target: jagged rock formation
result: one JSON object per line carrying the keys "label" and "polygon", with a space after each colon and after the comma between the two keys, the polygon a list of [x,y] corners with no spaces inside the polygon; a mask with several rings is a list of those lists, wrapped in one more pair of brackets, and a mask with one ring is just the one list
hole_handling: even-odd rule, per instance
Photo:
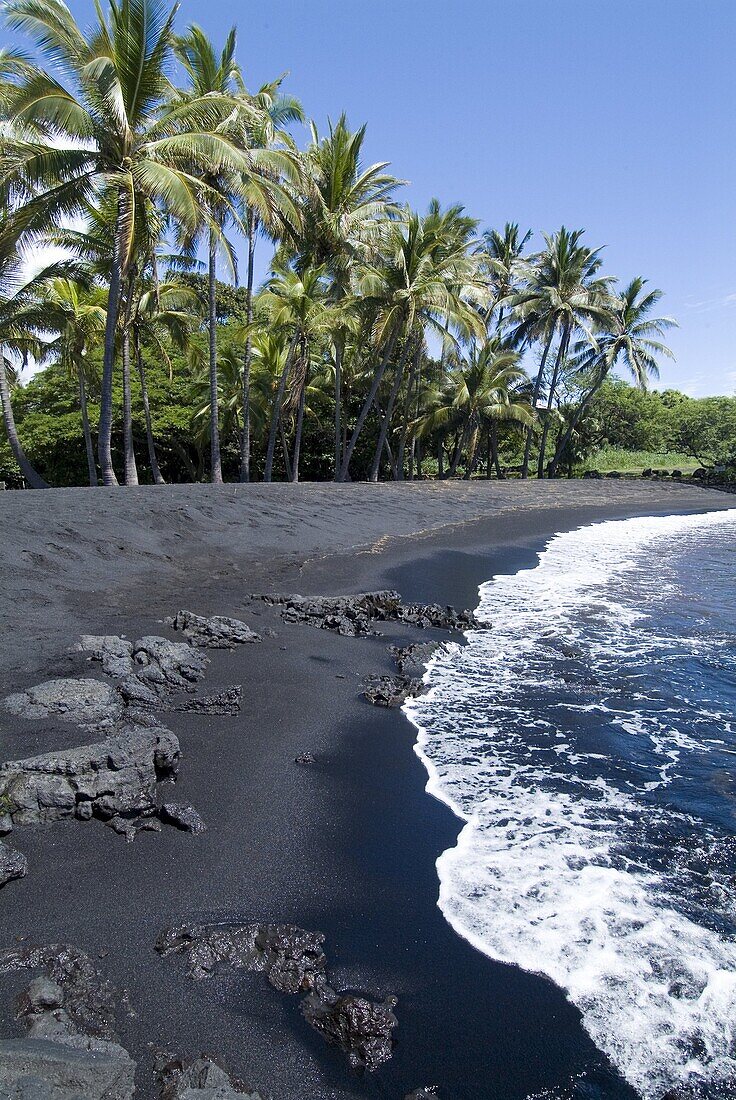
{"label": "jagged rock formation", "polygon": [[304,1017],[322,1036],[330,1045],[338,1045],[346,1053],[350,1066],[354,1069],[373,1072],[384,1062],[391,1058],[393,1051],[392,1031],[399,1024],[393,1012],[397,1002],[395,997],[389,997],[383,1002],[377,1002],[360,995],[349,994],[339,995],[327,985],[321,985],[303,1000],[301,1006]]}
{"label": "jagged rock formation", "polygon": [[410,697],[415,697],[422,692],[423,686],[422,680],[399,675],[395,676],[383,676],[376,675],[367,677],[362,694],[372,705],[390,708],[399,707]]}
{"label": "jagged rock formation", "polygon": [[18,999],[16,1016],[25,1026],[27,1037],[0,1040],[0,1096],[13,1100],[131,1100],[134,1093],[135,1062],[118,1042],[114,1027],[115,1008],[113,992],[84,953],[63,944],[43,947],[19,948],[0,951],[0,974],[23,969],[42,970]]}
{"label": "jagged rock formation", "polygon": [[198,696],[167,704],[166,709],[171,711],[188,712],[225,716],[230,716],[238,714],[241,708],[242,694],[242,687],[238,685],[233,685],[217,693],[209,696]]}
{"label": "jagged rock formation", "polygon": [[295,926],[250,923],[239,925],[181,925],[163,931],[156,944],[156,950],[163,956],[174,953],[186,954],[189,965],[189,976],[196,979],[210,978],[221,966],[264,973],[271,985],[282,992],[291,994],[306,993],[301,1006],[304,1017],[329,1043],[341,1046],[352,1068],[371,1072],[393,1055],[392,1031],[398,1025],[393,1010],[397,1000],[391,996],[381,1003],[361,994],[335,992],[329,983],[326,967],[327,961],[322,948],[324,937],[320,932],[310,932]]}
{"label": "jagged rock formation", "polygon": [[174,618],[169,621],[174,630],[181,631],[191,644],[198,647],[234,649],[237,645],[257,642],[261,640],[260,636],[242,621],[225,616],[203,617],[181,609]]}
{"label": "jagged rock formation", "polygon": [[100,729],[112,726],[121,720],[124,712],[124,704],[118,692],[109,684],[92,678],[68,678],[50,680],[8,697],[2,702],[4,707],[11,715],[34,720],[57,717],[75,724],[84,729]]}
{"label": "jagged rock formation", "polygon": [[183,803],[164,802],[160,808],[159,814],[162,821],[184,831],[197,835],[206,830],[206,825],[200,815],[191,805]]}
{"label": "jagged rock formation", "polygon": [[[27,872],[27,861],[25,856],[20,852],[0,842],[0,888],[8,882],[14,879],[20,878],[25,876]],[[12,821],[10,826],[12,829]]]}
{"label": "jagged rock formation", "polygon": [[347,637],[380,633],[372,627],[375,622],[402,622],[422,628],[431,627],[451,630],[483,627],[471,611],[459,611],[449,606],[414,604],[404,604],[398,592],[387,590],[342,597],[305,597],[297,594],[287,595],[253,595],[252,599],[260,599],[271,605],[280,607],[283,621],[302,623],[318,628],[332,630]]}
{"label": "jagged rock formation", "polygon": [[211,977],[218,967],[225,965],[235,969],[264,973],[272,986],[284,992],[296,993],[312,987],[318,976],[323,974],[327,960],[322,950],[325,936],[290,925],[271,925],[252,922],[240,925],[180,925],[164,931],[156,942],[156,950],[163,956],[173,953],[184,953],[188,958],[190,978],[201,979]]}
{"label": "jagged rock formation", "polygon": [[158,782],[175,777],[179,761],[179,741],[170,731],[159,727],[152,729],[134,728],[95,744],[41,755],[0,765],[0,803],[14,826],[41,824],[75,817],[83,821],[95,817],[106,821],[119,816],[130,819],[154,814],[156,810],[156,786]]}
{"label": "jagged rock formation", "polygon": [[368,676],[362,694],[373,705],[387,707],[399,707],[408,699],[420,695],[424,690],[423,676],[426,664],[438,647],[440,643],[430,642],[413,644],[407,647],[389,647],[399,672],[394,676]]}
{"label": "jagged rock formation", "polygon": [[148,635],[133,643],[122,637],[85,635],[75,649],[87,653],[91,660],[100,662],[105,673],[117,681],[118,692],[126,704],[158,706],[165,697],[175,692],[193,692],[195,684],[203,677],[209,658],[186,642],[174,642],[160,636]]}
{"label": "jagged rock formation", "polygon": [[262,1100],[261,1094],[252,1090],[242,1082],[233,1079],[221,1065],[207,1057],[201,1057],[190,1061],[174,1058],[166,1060],[159,1058],[156,1072],[161,1085],[160,1100]]}

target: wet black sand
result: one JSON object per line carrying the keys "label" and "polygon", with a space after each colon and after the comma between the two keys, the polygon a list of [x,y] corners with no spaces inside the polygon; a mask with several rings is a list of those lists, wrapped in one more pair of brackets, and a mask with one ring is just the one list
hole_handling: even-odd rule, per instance
{"label": "wet black sand", "polygon": [[[577,1013],[550,982],[484,958],[450,929],[437,908],[436,856],[457,837],[458,824],[446,808],[424,793],[426,774],[412,750],[415,731],[399,712],[371,708],[356,696],[364,675],[390,667],[387,645],[398,640],[426,640],[427,633],[390,627],[380,639],[346,639],[302,626],[287,626],[261,604],[244,610],[246,593],[269,590],[334,593],[395,586],[407,598],[474,606],[479,582],[530,565],[549,534],[598,519],[729,506],[730,498],[685,488],[576,484],[514,498],[507,486],[490,486],[471,503],[482,518],[451,526],[453,512],[470,512],[462,486],[454,499],[409,491],[413,512],[389,492],[384,517],[365,487],[355,487],[354,503],[343,497],[340,528],[313,518],[330,498],[325,486],[274,493],[274,520],[258,513],[265,489],[251,496],[250,526],[260,523],[252,542],[238,525],[193,531],[173,563],[166,560],[171,533],[164,507],[146,512],[146,533],[125,527],[135,522],[134,508],[120,531],[120,560],[98,561],[89,546],[114,524],[115,501],[106,502],[106,518],[79,518],[94,503],[92,491],[54,503],[50,494],[26,495],[26,512],[0,534],[6,647],[0,678],[2,695],[47,677],[89,667],[63,652],[81,632],[156,633],[157,620],[183,606],[202,613],[240,613],[259,631],[271,626],[279,635],[231,653],[214,651],[204,690],[242,682],[245,706],[237,718],[168,715],[184,753],[176,797],[196,804],[210,828],[196,839],[170,829],[127,843],[97,823],[17,831],[12,841],[29,856],[29,875],[0,892],[0,941],[71,942],[90,953],[118,988],[128,990],[131,1013],[121,1010],[120,1037],[139,1063],[138,1097],[154,1097],[149,1043],[181,1054],[221,1054],[232,1070],[275,1100],[375,1096],[400,1098],[421,1084],[438,1084],[444,1098],[512,1100],[557,1087],[559,1097],[581,1076],[589,1090],[576,1095],[612,1098],[632,1095],[585,1037]],[[361,1078],[301,1020],[297,1001],[274,991],[259,975],[227,974],[199,984],[186,979],[182,959],[159,959],[152,946],[161,928],[175,921],[213,919],[288,921],[324,931],[333,977],[339,986],[399,996],[395,1057],[375,1075]],[[1,716],[0,738],[3,760],[84,740],[77,730],[59,725],[23,723]],[[28,555],[49,556],[48,543],[78,552],[64,578],[46,561],[27,568]],[[0,1033],[18,1034],[10,1002],[23,980],[3,980],[0,995]],[[217,507],[217,490],[193,486],[191,511]],[[318,764],[300,768],[293,758],[308,749]],[[34,612],[24,619],[17,606],[26,590]],[[48,501],[44,523],[27,510]],[[352,509],[361,512],[353,532],[348,528]],[[156,490],[141,490],[146,510]],[[399,538],[380,538],[403,524]]]}

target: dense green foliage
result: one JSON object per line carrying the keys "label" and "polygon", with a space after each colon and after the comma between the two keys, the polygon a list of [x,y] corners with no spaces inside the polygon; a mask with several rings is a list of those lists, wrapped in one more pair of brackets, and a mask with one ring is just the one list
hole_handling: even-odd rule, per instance
{"label": "dense green foliage", "polygon": [[[383,163],[363,164],[364,127],[352,132],[343,116],[322,135],[312,123],[307,147],[301,150],[291,134],[304,112],[278,80],[250,93],[237,60],[234,29],[219,50],[195,25],[178,34],[175,11],[158,0],[110,0],[91,35],[83,34],[62,0],[5,0],[5,17],[13,29],[31,37],[43,66],[12,50],[0,53],[0,210],[0,396],[8,444],[0,444],[0,476],[12,485],[129,484],[185,480],[492,476],[553,477],[573,470],[603,447],[684,452],[709,465],[731,460],[735,434],[732,398],[692,401],[680,394],[646,392],[669,350],[662,340],[673,320],[654,315],[662,294],[637,277],[624,285],[604,271],[602,250],[586,245],[583,230],[558,229],[532,251],[532,234],[513,224],[483,232],[460,205],[443,209],[435,199],[423,215],[400,202],[400,183]],[[63,258],[24,283],[23,264],[40,244],[62,249]],[[269,275],[262,287],[254,286],[254,255],[265,244],[273,248]],[[24,387],[19,367],[30,355],[41,368]],[[246,254],[241,286],[233,285],[239,247]],[[622,368],[636,386],[613,380]]]}

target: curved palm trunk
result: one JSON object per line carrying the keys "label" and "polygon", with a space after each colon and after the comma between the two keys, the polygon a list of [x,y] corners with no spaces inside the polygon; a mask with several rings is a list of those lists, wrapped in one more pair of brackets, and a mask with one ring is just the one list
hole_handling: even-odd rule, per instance
{"label": "curved palm trunk", "polygon": [[[534,410],[537,404],[547,360],[554,336],[555,326],[553,326],[551,330],[548,338],[540,365],[534,384],[531,405]],[[533,434],[533,430],[530,425],[527,429],[521,475],[522,479],[528,479],[528,472]]]}
{"label": "curved palm trunk", "polygon": [[296,484],[299,480],[299,466],[303,426],[306,396],[306,378],[302,387],[298,407],[295,435],[294,447],[290,480]]}
{"label": "curved palm trunk", "polygon": [[395,331],[389,340],[384,354],[375,372],[370,390],[359,415],[354,429],[345,449],[339,478],[341,482],[346,480],[349,474],[349,465],[356,445],[376,396],[385,371],[398,339],[398,331]]}
{"label": "curved palm trunk", "polygon": [[578,424],[608,375],[607,369],[598,379],[588,392],[572,417],[565,431],[558,442],[554,456],[550,464],[550,477],[554,477],[562,457]]}
{"label": "curved palm trunk", "polygon": [[490,462],[492,462],[498,479],[504,479],[504,475],[500,465],[498,449],[498,426],[496,422],[492,422],[489,431],[489,470],[488,475],[490,479]]}
{"label": "curved palm trunk", "polygon": [[160,471],[154,441],[145,367],[140,346],[140,340],[137,331],[134,331],[134,343],[137,369],[141,387],[141,391],[145,422],[147,447],[154,483],[158,485],[166,483]]}
{"label": "curved palm trunk", "polygon": [[468,454],[466,464],[466,471],[464,476],[464,480],[470,480],[475,469],[477,458],[479,434],[480,428],[476,425],[473,429],[468,449]]}
{"label": "curved palm trunk", "polygon": [[552,403],[555,395],[561,369],[566,355],[571,333],[569,325],[566,325],[563,331],[559,346],[549,392],[548,411],[544,423],[540,442],[537,471],[537,475],[540,480],[544,477],[544,472],[546,445],[551,418]]}
{"label": "curved palm trunk", "polygon": [[250,481],[251,438],[250,389],[252,358],[252,344],[250,328],[253,317],[253,291],[256,224],[254,214],[249,211],[248,222],[248,248],[246,298],[246,317],[248,326],[244,354],[242,387],[243,391],[243,427],[242,432],[240,481],[246,483]]}
{"label": "curved palm trunk", "polygon": [[122,371],[123,393],[123,424],[124,446],[125,481],[126,486],[137,486],[139,482],[133,442],[130,364],[130,324],[132,289],[129,285],[123,318],[122,335]]}
{"label": "curved palm trunk", "polygon": [[392,385],[384,417],[381,422],[378,439],[370,474],[370,482],[377,482],[380,469],[381,456],[388,437],[388,433],[391,423],[396,400],[403,378],[408,353],[408,349],[405,349],[395,370],[395,375]]}
{"label": "curved palm trunk", "polygon": [[264,482],[270,482],[272,478],[272,473],[276,442],[280,420],[284,394],[290,371],[299,335],[297,331],[292,339],[284,367],[282,371],[271,417],[264,472]]}
{"label": "curved palm trunk", "polygon": [[97,488],[98,482],[87,404],[86,384],[83,364],[79,363],[78,368],[78,382],[80,406],[88,467],[89,486]]}
{"label": "curved palm trunk", "polygon": [[466,445],[466,443],[472,429],[473,416],[471,414],[463,428],[448,472],[447,477],[451,478],[455,476],[460,463],[461,457]]}
{"label": "curved palm trunk", "polygon": [[43,489],[50,488],[49,484],[40,476],[27,458],[18,437],[13,414],[4,356],[0,349],[0,401],[2,405],[3,419],[8,439],[13,455],[28,486],[32,489]]}
{"label": "curved palm trunk", "polygon": [[115,355],[115,340],[119,307],[123,260],[123,251],[127,198],[127,193],[122,187],[118,193],[118,204],[109,291],[108,295],[102,371],[100,417],[98,435],[98,456],[104,486],[117,486],[118,482],[112,463],[111,446],[112,424],[112,389]]}
{"label": "curved palm trunk", "polygon": [[343,434],[341,421],[342,417],[342,355],[343,351],[341,339],[339,337],[335,342],[335,416],[334,429],[335,463],[334,481],[340,481],[340,471],[342,460],[342,446]]}
{"label": "curved palm trunk", "polygon": [[214,229],[210,227],[209,236],[208,281],[208,317],[209,363],[210,413],[210,451],[211,483],[222,484],[223,480],[222,475],[219,430],[219,405],[217,359],[216,304],[216,255],[217,241]]}

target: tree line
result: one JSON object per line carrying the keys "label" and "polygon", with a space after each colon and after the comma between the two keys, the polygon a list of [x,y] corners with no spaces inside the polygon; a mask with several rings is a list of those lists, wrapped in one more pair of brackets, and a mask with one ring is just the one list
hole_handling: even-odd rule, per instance
{"label": "tree line", "polygon": [[[299,148],[292,131],[306,119],[300,102],[283,90],[281,78],[250,92],[237,59],[235,29],[217,46],[196,25],[177,31],[177,11],[156,0],[111,0],[89,32],[82,30],[62,0],[8,0],[3,11],[9,28],[29,38],[35,52],[0,51],[0,204],[0,396],[8,442],[24,483],[32,488],[83,477],[92,485],[174,480],[362,479],[504,475],[511,464],[520,477],[559,477],[583,445],[586,426],[613,373],[623,367],[643,390],[670,352],[663,339],[674,320],[656,315],[661,293],[638,276],[624,285],[603,271],[603,251],[586,244],[583,231],[562,227],[534,247],[531,234],[512,224],[484,231],[460,204],[417,212],[400,199],[402,184],[384,163],[364,163],[365,126],[353,131],[343,115],[322,134],[312,122],[306,148]],[[13,410],[20,408],[19,424],[46,424],[47,450],[24,447]],[[62,256],[28,277],[28,262],[40,247]],[[268,279],[255,286],[256,250],[272,250]],[[20,385],[21,368],[32,359],[43,368],[27,388]],[[64,458],[83,444],[85,471]]]}

